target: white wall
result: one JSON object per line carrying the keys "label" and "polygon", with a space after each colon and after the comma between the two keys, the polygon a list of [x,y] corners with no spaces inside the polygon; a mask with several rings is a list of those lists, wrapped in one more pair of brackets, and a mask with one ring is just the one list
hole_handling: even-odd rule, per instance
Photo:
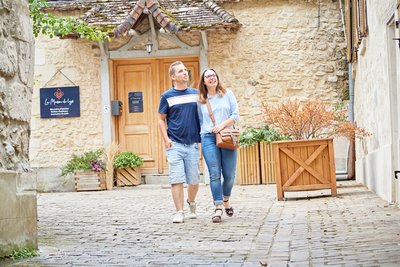
{"label": "white wall", "polygon": [[[388,28],[387,24],[395,10],[395,4],[396,0],[380,1],[367,0],[369,34],[361,46],[358,53],[358,62],[353,64],[355,79],[355,120],[357,124],[373,134],[372,135],[356,143],[356,179],[378,194],[379,196],[388,201],[392,201],[392,181],[393,177],[392,170],[392,131],[390,89],[390,54],[388,42],[392,42],[388,34]],[[365,48],[365,53],[362,55],[363,48]]]}

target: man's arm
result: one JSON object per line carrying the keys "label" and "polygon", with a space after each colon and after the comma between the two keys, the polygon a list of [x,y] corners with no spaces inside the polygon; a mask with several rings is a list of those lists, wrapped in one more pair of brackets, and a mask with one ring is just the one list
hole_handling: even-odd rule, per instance
{"label": "man's arm", "polygon": [[166,126],[167,128],[166,120],[167,114],[161,114],[159,113],[158,125],[162,136],[164,140],[165,146],[166,148],[170,148],[172,146],[172,142],[170,138],[168,136]]}

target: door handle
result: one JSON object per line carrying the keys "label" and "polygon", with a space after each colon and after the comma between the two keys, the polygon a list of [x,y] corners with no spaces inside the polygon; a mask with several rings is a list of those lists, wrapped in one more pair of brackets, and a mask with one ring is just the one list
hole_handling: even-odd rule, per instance
{"label": "door handle", "polygon": [[398,174],[400,174],[400,171],[394,171],[395,179],[398,179]]}

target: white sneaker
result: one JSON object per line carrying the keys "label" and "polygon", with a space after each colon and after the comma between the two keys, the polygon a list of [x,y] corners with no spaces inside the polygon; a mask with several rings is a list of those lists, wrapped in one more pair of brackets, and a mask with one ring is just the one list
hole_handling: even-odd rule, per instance
{"label": "white sneaker", "polygon": [[183,223],[184,221],[184,215],[183,211],[180,211],[176,212],[173,218],[173,223]]}
{"label": "white sneaker", "polygon": [[190,212],[188,217],[191,219],[193,219],[197,218],[196,211],[196,204],[195,202],[191,202],[187,201],[188,205],[189,203]]}

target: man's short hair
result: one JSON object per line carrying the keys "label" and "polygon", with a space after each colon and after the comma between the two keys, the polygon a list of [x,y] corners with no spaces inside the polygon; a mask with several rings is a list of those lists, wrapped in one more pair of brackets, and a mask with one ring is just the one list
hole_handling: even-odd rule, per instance
{"label": "man's short hair", "polygon": [[172,63],[169,68],[169,75],[171,78],[173,74],[174,76],[175,70],[175,68],[177,65],[184,64],[180,61],[176,61]]}

